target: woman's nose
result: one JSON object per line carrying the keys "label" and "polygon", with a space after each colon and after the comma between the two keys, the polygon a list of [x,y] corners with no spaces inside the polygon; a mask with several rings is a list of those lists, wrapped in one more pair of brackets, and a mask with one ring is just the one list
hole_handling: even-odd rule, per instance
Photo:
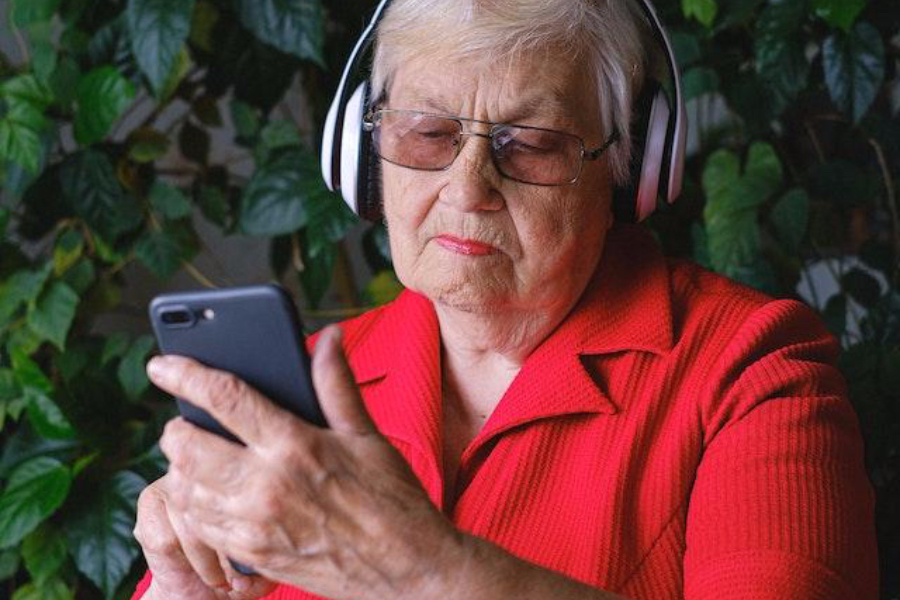
{"label": "woman's nose", "polygon": [[493,163],[490,153],[490,140],[488,136],[470,134],[463,137],[460,153],[447,173],[448,180],[440,195],[441,200],[451,204],[460,211],[499,210],[504,204],[499,188],[500,176]]}

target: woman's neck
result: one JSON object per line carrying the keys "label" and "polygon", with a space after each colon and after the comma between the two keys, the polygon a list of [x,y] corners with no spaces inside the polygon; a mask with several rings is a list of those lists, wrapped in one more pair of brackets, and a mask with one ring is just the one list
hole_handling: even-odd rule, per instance
{"label": "woman's neck", "polygon": [[446,391],[455,394],[464,405],[479,413],[490,414],[513,380],[530,354],[557,327],[571,308],[562,306],[559,310],[534,311],[526,315],[508,312],[473,313],[438,304],[436,308],[441,338],[442,377]]}

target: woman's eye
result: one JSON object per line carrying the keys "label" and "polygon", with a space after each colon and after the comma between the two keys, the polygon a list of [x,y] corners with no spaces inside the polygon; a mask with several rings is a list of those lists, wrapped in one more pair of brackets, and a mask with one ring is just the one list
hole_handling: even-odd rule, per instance
{"label": "woman's eye", "polygon": [[421,138],[432,139],[450,138],[453,134],[449,132],[442,130],[424,130],[422,131],[416,131],[415,134]]}

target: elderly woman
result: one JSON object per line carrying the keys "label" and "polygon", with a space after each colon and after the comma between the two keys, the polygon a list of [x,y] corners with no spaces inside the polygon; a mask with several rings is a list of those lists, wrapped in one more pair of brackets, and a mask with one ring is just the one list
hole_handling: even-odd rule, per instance
{"label": "elderly woman", "polygon": [[[322,332],[314,342],[313,379],[331,430],[317,429],[284,412],[232,376],[175,356],[154,358],[147,369],[155,384],[206,409],[247,443],[240,447],[176,419],[168,425],[160,444],[171,462],[169,473],[141,494],[136,531],[150,569],[135,595],[146,600],[278,599],[568,599],[874,599],[877,594],[872,491],[865,477],[858,425],[836,367],[837,345],[811,311],[796,301],[773,300],[684,261],[667,260],[641,227],[613,222],[613,188],[628,176],[630,106],[643,78],[642,18],[620,0],[395,0],[379,28],[373,82],[377,104],[368,116],[381,159],[383,206],[396,273],[407,290],[391,304]],[[495,137],[518,136],[525,156],[510,162]],[[549,161],[544,154],[575,143],[588,151]],[[226,557],[254,567],[259,575],[240,576]]]}

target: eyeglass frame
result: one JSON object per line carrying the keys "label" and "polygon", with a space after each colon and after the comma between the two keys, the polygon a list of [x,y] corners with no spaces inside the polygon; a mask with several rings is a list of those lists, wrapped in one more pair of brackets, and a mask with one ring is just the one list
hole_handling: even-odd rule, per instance
{"label": "eyeglass frame", "polygon": [[[575,184],[580,178],[586,161],[596,161],[611,146],[620,140],[618,129],[614,129],[606,141],[600,146],[592,150],[587,150],[583,138],[573,133],[546,128],[510,123],[488,121],[408,109],[377,108],[369,111],[363,118],[363,129],[369,133],[373,133],[376,126],[375,119],[379,113],[398,113],[409,114],[440,118],[458,122],[460,127],[460,138],[467,136],[481,137],[491,142],[491,160],[496,170],[503,178],[527,185],[531,185],[543,187],[561,187]],[[503,127],[509,127],[554,133],[576,139],[580,144],[581,148],[578,172],[572,180],[563,183],[547,184],[529,182],[507,175],[499,165],[494,151],[493,138],[497,131]],[[461,139],[453,158],[446,166],[438,168],[416,167],[401,164],[386,158],[376,151],[377,156],[382,159],[394,165],[413,170],[429,172],[439,172],[449,170],[461,152],[464,144]],[[466,132],[463,127],[463,123],[472,123],[491,126],[489,133]]]}

